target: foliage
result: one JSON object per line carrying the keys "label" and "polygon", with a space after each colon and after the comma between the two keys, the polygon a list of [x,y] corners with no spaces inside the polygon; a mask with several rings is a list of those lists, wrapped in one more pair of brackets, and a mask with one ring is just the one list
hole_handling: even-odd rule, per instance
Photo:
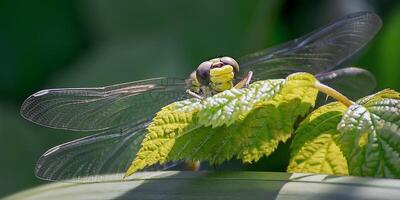
{"label": "foliage", "polygon": [[358,101],[357,104],[350,106],[344,114],[337,128],[340,133],[337,139],[346,158],[349,166],[349,173],[353,175],[385,177],[400,177],[400,148],[399,144],[400,140],[400,94],[392,90],[384,90],[376,94],[364,98]]}
{"label": "foliage", "polygon": [[337,102],[331,103],[321,107],[313,112],[302,122],[297,130],[296,130],[294,139],[291,146],[292,152],[290,163],[288,167],[288,172],[300,172],[323,173],[342,175],[348,175],[348,169],[346,161],[335,139],[340,132],[336,129],[338,122],[339,123],[346,108],[343,104]]}
{"label": "foliage", "polygon": [[190,99],[173,103],[165,107],[158,113],[148,128],[148,132],[135,159],[124,176],[128,176],[137,171],[153,164],[179,160],[194,161],[207,161],[213,164],[220,164],[225,161],[233,158],[240,159],[245,163],[257,162],[262,156],[269,156],[277,147],[280,142],[285,142],[294,134],[294,138],[291,144],[291,158],[288,168],[288,172],[306,172],[342,175],[355,175],[389,177],[400,177],[399,134],[400,130],[400,94],[392,90],[385,90],[363,98],[356,102],[349,103],[347,99],[338,98],[339,102],[334,102],[320,107],[311,113],[295,128],[298,119],[304,117],[315,104],[318,89],[333,97],[341,97],[338,92],[326,86],[321,90],[321,84],[309,73],[295,73],[284,79],[266,80],[253,83],[248,88],[228,90],[204,99]]}
{"label": "foliage", "polygon": [[60,182],[54,182],[13,194],[1,199],[4,200],[41,200],[45,199],[68,200],[81,200],[96,199],[107,200],[124,199],[216,199],[221,200],[244,199],[248,200],[271,199],[340,199],[374,199],[397,200],[400,195],[400,180],[381,179],[358,177],[347,177],[339,178],[327,176],[315,175],[294,174],[271,172],[248,172],[244,171],[228,172],[219,172],[207,171],[197,172],[183,171],[179,172],[175,171],[159,171],[157,172],[138,172],[122,181],[120,179],[120,174],[114,175],[102,175],[102,181],[98,182],[90,182],[92,177],[87,177],[89,182],[80,183]]}
{"label": "foliage", "polygon": [[[32,173],[32,169],[38,157],[50,147],[77,138],[79,134],[59,134],[65,132],[32,126],[17,114],[23,99],[36,90],[60,86],[97,86],[158,76],[183,76],[193,69],[193,65],[204,58],[222,54],[240,56],[296,37],[348,12],[352,12],[370,7],[380,14],[386,25],[355,65],[364,67],[375,74],[378,80],[378,88],[390,87],[400,90],[400,79],[395,78],[400,72],[398,59],[400,26],[399,19],[400,7],[397,0],[380,1],[302,1],[293,6],[293,1],[229,1],[215,1],[211,7],[207,1],[173,1],[174,3],[163,1],[90,1],[78,2],[61,0],[63,1],[45,1],[40,4],[33,2],[4,1],[1,7],[3,29],[1,34],[2,70],[1,76],[0,118],[2,118],[0,126],[1,155],[0,162],[2,163],[0,196],[40,183]],[[223,6],[230,12],[220,12]],[[279,162],[284,163],[285,158],[280,156]],[[351,2],[351,10],[346,4]],[[11,184],[10,179],[18,180]],[[274,168],[280,171],[285,168]],[[186,9],[190,7],[197,9]]]}
{"label": "foliage", "polygon": [[300,73],[289,77],[285,80],[280,79],[255,82],[247,88],[241,89],[231,89],[215,95],[204,100],[192,99],[174,103],[163,108],[153,120],[152,124],[148,128],[148,132],[136,157],[126,174],[129,175],[138,170],[158,162],[163,163],[170,160],[207,160],[211,163],[218,164],[235,156],[245,162],[257,161],[262,156],[271,154],[281,141],[286,141],[290,136],[297,118],[306,114],[314,104],[317,93],[317,89],[310,87],[316,79],[311,74]]}

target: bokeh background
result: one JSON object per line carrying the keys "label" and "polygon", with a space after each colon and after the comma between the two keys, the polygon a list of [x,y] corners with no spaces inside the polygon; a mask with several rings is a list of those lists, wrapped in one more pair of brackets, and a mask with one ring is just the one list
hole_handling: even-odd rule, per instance
{"label": "bokeh background", "polygon": [[[376,11],[382,18],[385,24],[378,35],[353,63],[357,66],[366,68],[376,75],[379,89],[390,87],[400,91],[400,4],[398,0],[328,0],[324,1],[310,0],[232,0],[228,1],[146,0],[139,1],[125,0],[106,1],[102,0],[44,0],[40,1],[0,0],[0,197],[44,182],[34,177],[33,170],[37,158],[49,148],[82,135],[39,127],[22,119],[19,114],[19,107],[25,98],[32,93],[41,89],[57,87],[99,86],[161,76],[185,77],[201,62],[207,59],[223,55],[237,57],[298,37],[348,13],[364,10]],[[259,164],[257,169],[284,170],[284,164],[273,166]],[[278,160],[284,158],[276,154],[272,159]]]}

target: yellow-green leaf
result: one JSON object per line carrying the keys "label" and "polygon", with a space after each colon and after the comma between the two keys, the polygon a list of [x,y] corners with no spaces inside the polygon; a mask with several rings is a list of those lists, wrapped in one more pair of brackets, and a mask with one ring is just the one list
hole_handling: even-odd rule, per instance
{"label": "yellow-green leaf", "polygon": [[263,156],[272,153],[280,142],[287,140],[293,131],[293,126],[299,116],[304,116],[314,105],[317,93],[316,89],[312,87],[316,80],[311,74],[303,73],[299,73],[289,76],[286,80],[280,79],[254,82],[249,88],[228,90],[203,100],[190,99],[174,103],[162,109],[156,116],[148,128],[148,132],[136,157],[125,175],[129,175],[147,166],[167,161],[182,160],[204,160],[218,164],[235,156],[245,162],[251,162],[256,161]]}
{"label": "yellow-green leaf", "polygon": [[304,116],[309,112],[310,108],[314,107],[316,98],[318,91],[313,86],[315,79],[312,75],[305,73],[296,73],[288,77],[287,80],[279,93],[272,99],[259,104],[246,119],[242,125],[243,133],[245,136],[238,158],[242,159],[245,162],[249,162],[258,161],[262,156],[271,154],[276,148],[280,142],[284,142],[290,138],[295,123],[299,116]]}
{"label": "yellow-green leaf", "polygon": [[125,175],[130,175],[136,171],[157,163],[161,163],[161,164],[165,162],[169,153],[175,142],[175,138],[176,138],[187,132],[190,128],[196,128],[196,123],[193,122],[193,113],[196,112],[195,110],[190,112],[175,112],[175,110],[180,108],[181,105],[174,104],[170,104],[162,109],[156,116],[153,120],[151,124],[147,127],[148,132],[141,144],[141,148],[137,154],[135,159],[127,171]]}
{"label": "yellow-green leaf", "polygon": [[338,126],[338,129],[341,133],[338,141],[343,152],[348,162],[350,175],[385,177],[400,177],[400,93],[390,90],[385,90],[375,94],[364,98],[360,100],[355,104],[349,107]]}
{"label": "yellow-green leaf", "polygon": [[347,162],[335,140],[336,137],[340,134],[337,130],[337,126],[347,108],[342,103],[334,102],[321,107],[312,112],[300,125],[296,132],[291,145],[291,157],[288,170],[290,172],[319,173],[341,175],[347,175],[348,171]]}

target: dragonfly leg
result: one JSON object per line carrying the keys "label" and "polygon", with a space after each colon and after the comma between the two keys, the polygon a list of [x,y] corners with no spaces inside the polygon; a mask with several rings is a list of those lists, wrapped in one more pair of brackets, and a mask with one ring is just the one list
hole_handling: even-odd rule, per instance
{"label": "dragonfly leg", "polygon": [[192,91],[188,89],[187,91],[186,89],[186,93],[195,98],[199,99],[203,99],[203,97]]}
{"label": "dragonfly leg", "polygon": [[201,164],[200,161],[190,161],[186,162],[186,169],[192,171],[199,171],[200,169]]}
{"label": "dragonfly leg", "polygon": [[247,75],[238,83],[233,87],[237,89],[244,88],[248,87],[252,79],[253,73],[252,71],[249,71]]}

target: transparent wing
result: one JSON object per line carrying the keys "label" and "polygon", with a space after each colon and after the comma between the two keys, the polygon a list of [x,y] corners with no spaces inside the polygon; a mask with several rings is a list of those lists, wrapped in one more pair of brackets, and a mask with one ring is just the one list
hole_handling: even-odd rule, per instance
{"label": "transparent wing", "polygon": [[331,72],[321,73],[316,76],[321,82],[332,87],[340,92],[352,100],[357,100],[362,97],[366,96],[372,93],[376,87],[376,80],[373,74],[366,70],[360,68],[350,67],[349,68],[345,68],[332,71]]}
{"label": "transparent wing", "polygon": [[246,73],[251,69],[254,73],[254,79],[259,80],[274,78],[282,78],[294,72],[307,72],[315,74],[329,70],[341,64],[366,44],[373,38],[380,28],[382,23],[380,19],[376,14],[369,12],[359,12],[340,19],[322,28],[312,32],[302,37],[275,47],[263,50],[249,55],[238,60],[241,66],[241,72]]}
{"label": "transparent wing", "polygon": [[[111,129],[86,137],[69,142],[52,148],[42,155],[38,161],[35,170],[36,177],[46,180],[60,180],[79,181],[79,179],[91,176],[90,180],[84,179],[87,181],[101,181],[103,177],[97,175],[103,175],[121,173],[119,178],[122,179],[123,174],[128,168],[135,156],[146,133],[146,127],[150,121],[145,121],[140,123],[121,128]],[[161,170],[164,168],[169,168],[174,166],[179,163],[170,163],[165,165],[152,167],[150,170]]]}
{"label": "transparent wing", "polygon": [[37,124],[53,128],[81,131],[87,131],[104,130],[123,125],[128,123],[133,124],[142,120],[152,118],[154,113],[167,104],[172,102],[185,95],[186,84],[184,80],[165,78],[157,78],[104,87],[94,88],[78,88],[52,89],[40,91],[32,95],[26,99],[21,108],[21,115],[25,118]]}

